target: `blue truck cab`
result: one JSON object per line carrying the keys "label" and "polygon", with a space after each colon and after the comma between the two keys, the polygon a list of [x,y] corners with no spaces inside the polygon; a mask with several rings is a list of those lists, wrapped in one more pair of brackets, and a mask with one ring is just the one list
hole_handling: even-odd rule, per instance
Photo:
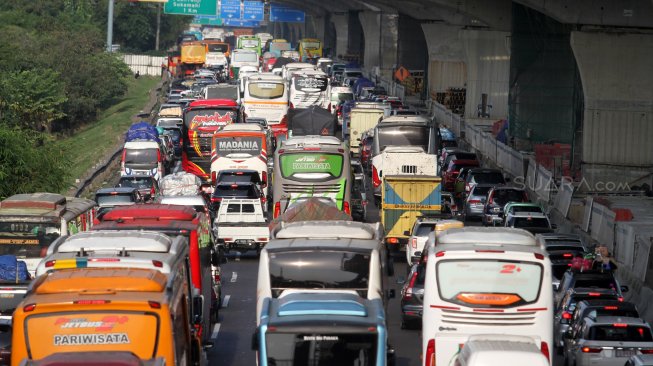
{"label": "blue truck cab", "polygon": [[388,352],[386,322],[382,299],[367,300],[347,291],[321,291],[313,290],[288,293],[280,298],[265,298],[259,326],[253,338],[253,347],[257,352],[258,366],[275,365],[354,365],[376,366],[391,365],[393,352]]}

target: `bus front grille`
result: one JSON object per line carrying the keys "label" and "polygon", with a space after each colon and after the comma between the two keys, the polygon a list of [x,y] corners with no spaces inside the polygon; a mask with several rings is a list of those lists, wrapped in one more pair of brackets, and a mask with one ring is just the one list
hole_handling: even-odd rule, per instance
{"label": "bus front grille", "polygon": [[454,310],[442,309],[442,324],[461,325],[472,325],[495,326],[529,326],[535,324],[535,312],[485,312],[475,311],[477,312]]}

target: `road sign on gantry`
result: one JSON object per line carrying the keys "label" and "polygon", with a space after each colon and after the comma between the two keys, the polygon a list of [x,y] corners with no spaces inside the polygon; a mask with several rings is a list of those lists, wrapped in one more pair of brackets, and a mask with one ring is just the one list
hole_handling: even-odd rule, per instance
{"label": "road sign on gantry", "polygon": [[217,2],[214,0],[168,0],[165,4],[164,11],[166,14],[189,15],[206,15],[215,16],[217,13]]}
{"label": "road sign on gantry", "polygon": [[225,26],[238,27],[255,28],[260,26],[260,22],[248,20],[246,19],[224,19],[223,24]]}
{"label": "road sign on gantry", "polygon": [[230,19],[241,19],[241,5],[240,0],[222,0],[221,3],[220,14],[221,18],[225,20]]}
{"label": "road sign on gantry", "polygon": [[264,6],[263,2],[259,1],[252,1],[244,0],[243,18],[244,20],[253,21],[259,21],[257,22],[263,21],[264,17]]}
{"label": "road sign on gantry", "polygon": [[305,20],[305,13],[302,11],[282,6],[271,4],[270,7],[270,21],[283,22],[298,22],[303,23]]}

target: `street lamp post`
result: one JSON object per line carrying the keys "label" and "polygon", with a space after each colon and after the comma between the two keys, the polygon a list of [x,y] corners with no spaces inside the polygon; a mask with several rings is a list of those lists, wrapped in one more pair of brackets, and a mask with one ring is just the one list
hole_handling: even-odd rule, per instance
{"label": "street lamp post", "polygon": [[112,42],[113,34],[113,20],[114,4],[114,0],[109,0],[108,3],[108,8],[107,29],[107,52],[111,53],[112,51],[112,46],[113,40]]}

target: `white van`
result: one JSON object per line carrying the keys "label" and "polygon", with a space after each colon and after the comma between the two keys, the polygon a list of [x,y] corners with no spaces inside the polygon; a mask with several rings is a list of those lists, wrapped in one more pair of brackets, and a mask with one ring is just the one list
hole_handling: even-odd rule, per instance
{"label": "white van", "polygon": [[546,249],[539,244],[533,235],[523,229],[467,227],[449,229],[436,237],[434,232],[430,234],[426,244],[426,268],[423,300],[422,357],[424,366],[447,365],[466,344],[470,336],[482,334],[506,334],[530,337],[547,360],[551,360],[553,343],[553,289],[551,285],[551,264]]}
{"label": "white van", "polygon": [[456,359],[454,366],[503,366],[507,364],[514,365],[543,366],[550,366],[546,356],[543,355],[533,338],[528,337],[507,335],[488,334],[470,336]]}
{"label": "white van", "polygon": [[394,297],[394,290],[388,288],[387,277],[393,274],[391,260],[387,255],[383,241],[383,229],[381,224],[368,224],[358,222],[333,220],[335,221],[307,221],[291,223],[281,223],[271,232],[270,241],[262,250],[260,254],[257,287],[257,318],[259,320],[264,298],[279,298],[285,291],[318,289],[322,291],[339,290],[352,290],[362,297],[370,299],[382,299],[385,303],[388,298]]}
{"label": "white van", "polygon": [[162,178],[165,173],[164,166],[164,156],[161,151],[159,143],[155,141],[131,141],[124,144],[123,152],[121,162],[121,176],[141,175],[152,176],[158,181]]}
{"label": "white van", "polygon": [[280,123],[286,115],[288,111],[289,101],[289,91],[286,83],[281,76],[266,74],[255,74],[248,78],[244,88],[244,94],[242,102],[244,109],[245,118],[263,118],[271,125]]}
{"label": "white van", "polygon": [[167,275],[189,245],[187,238],[181,235],[173,237],[157,232],[120,230],[89,231],[59,238],[48,247],[46,257],[42,259],[36,269],[36,277],[48,272],[62,269],[94,267],[107,268],[138,268],[155,269]]}
{"label": "white van", "polygon": [[259,59],[258,54],[255,50],[247,49],[234,49],[231,54],[231,63],[229,64],[230,70],[230,77],[237,79],[240,69],[244,66],[252,66],[258,68],[259,66]]}
{"label": "white van", "polygon": [[289,97],[291,108],[307,108],[311,106],[318,106],[325,109],[330,109],[330,84],[328,76],[323,71],[307,70],[294,72],[290,80],[290,93]]}

